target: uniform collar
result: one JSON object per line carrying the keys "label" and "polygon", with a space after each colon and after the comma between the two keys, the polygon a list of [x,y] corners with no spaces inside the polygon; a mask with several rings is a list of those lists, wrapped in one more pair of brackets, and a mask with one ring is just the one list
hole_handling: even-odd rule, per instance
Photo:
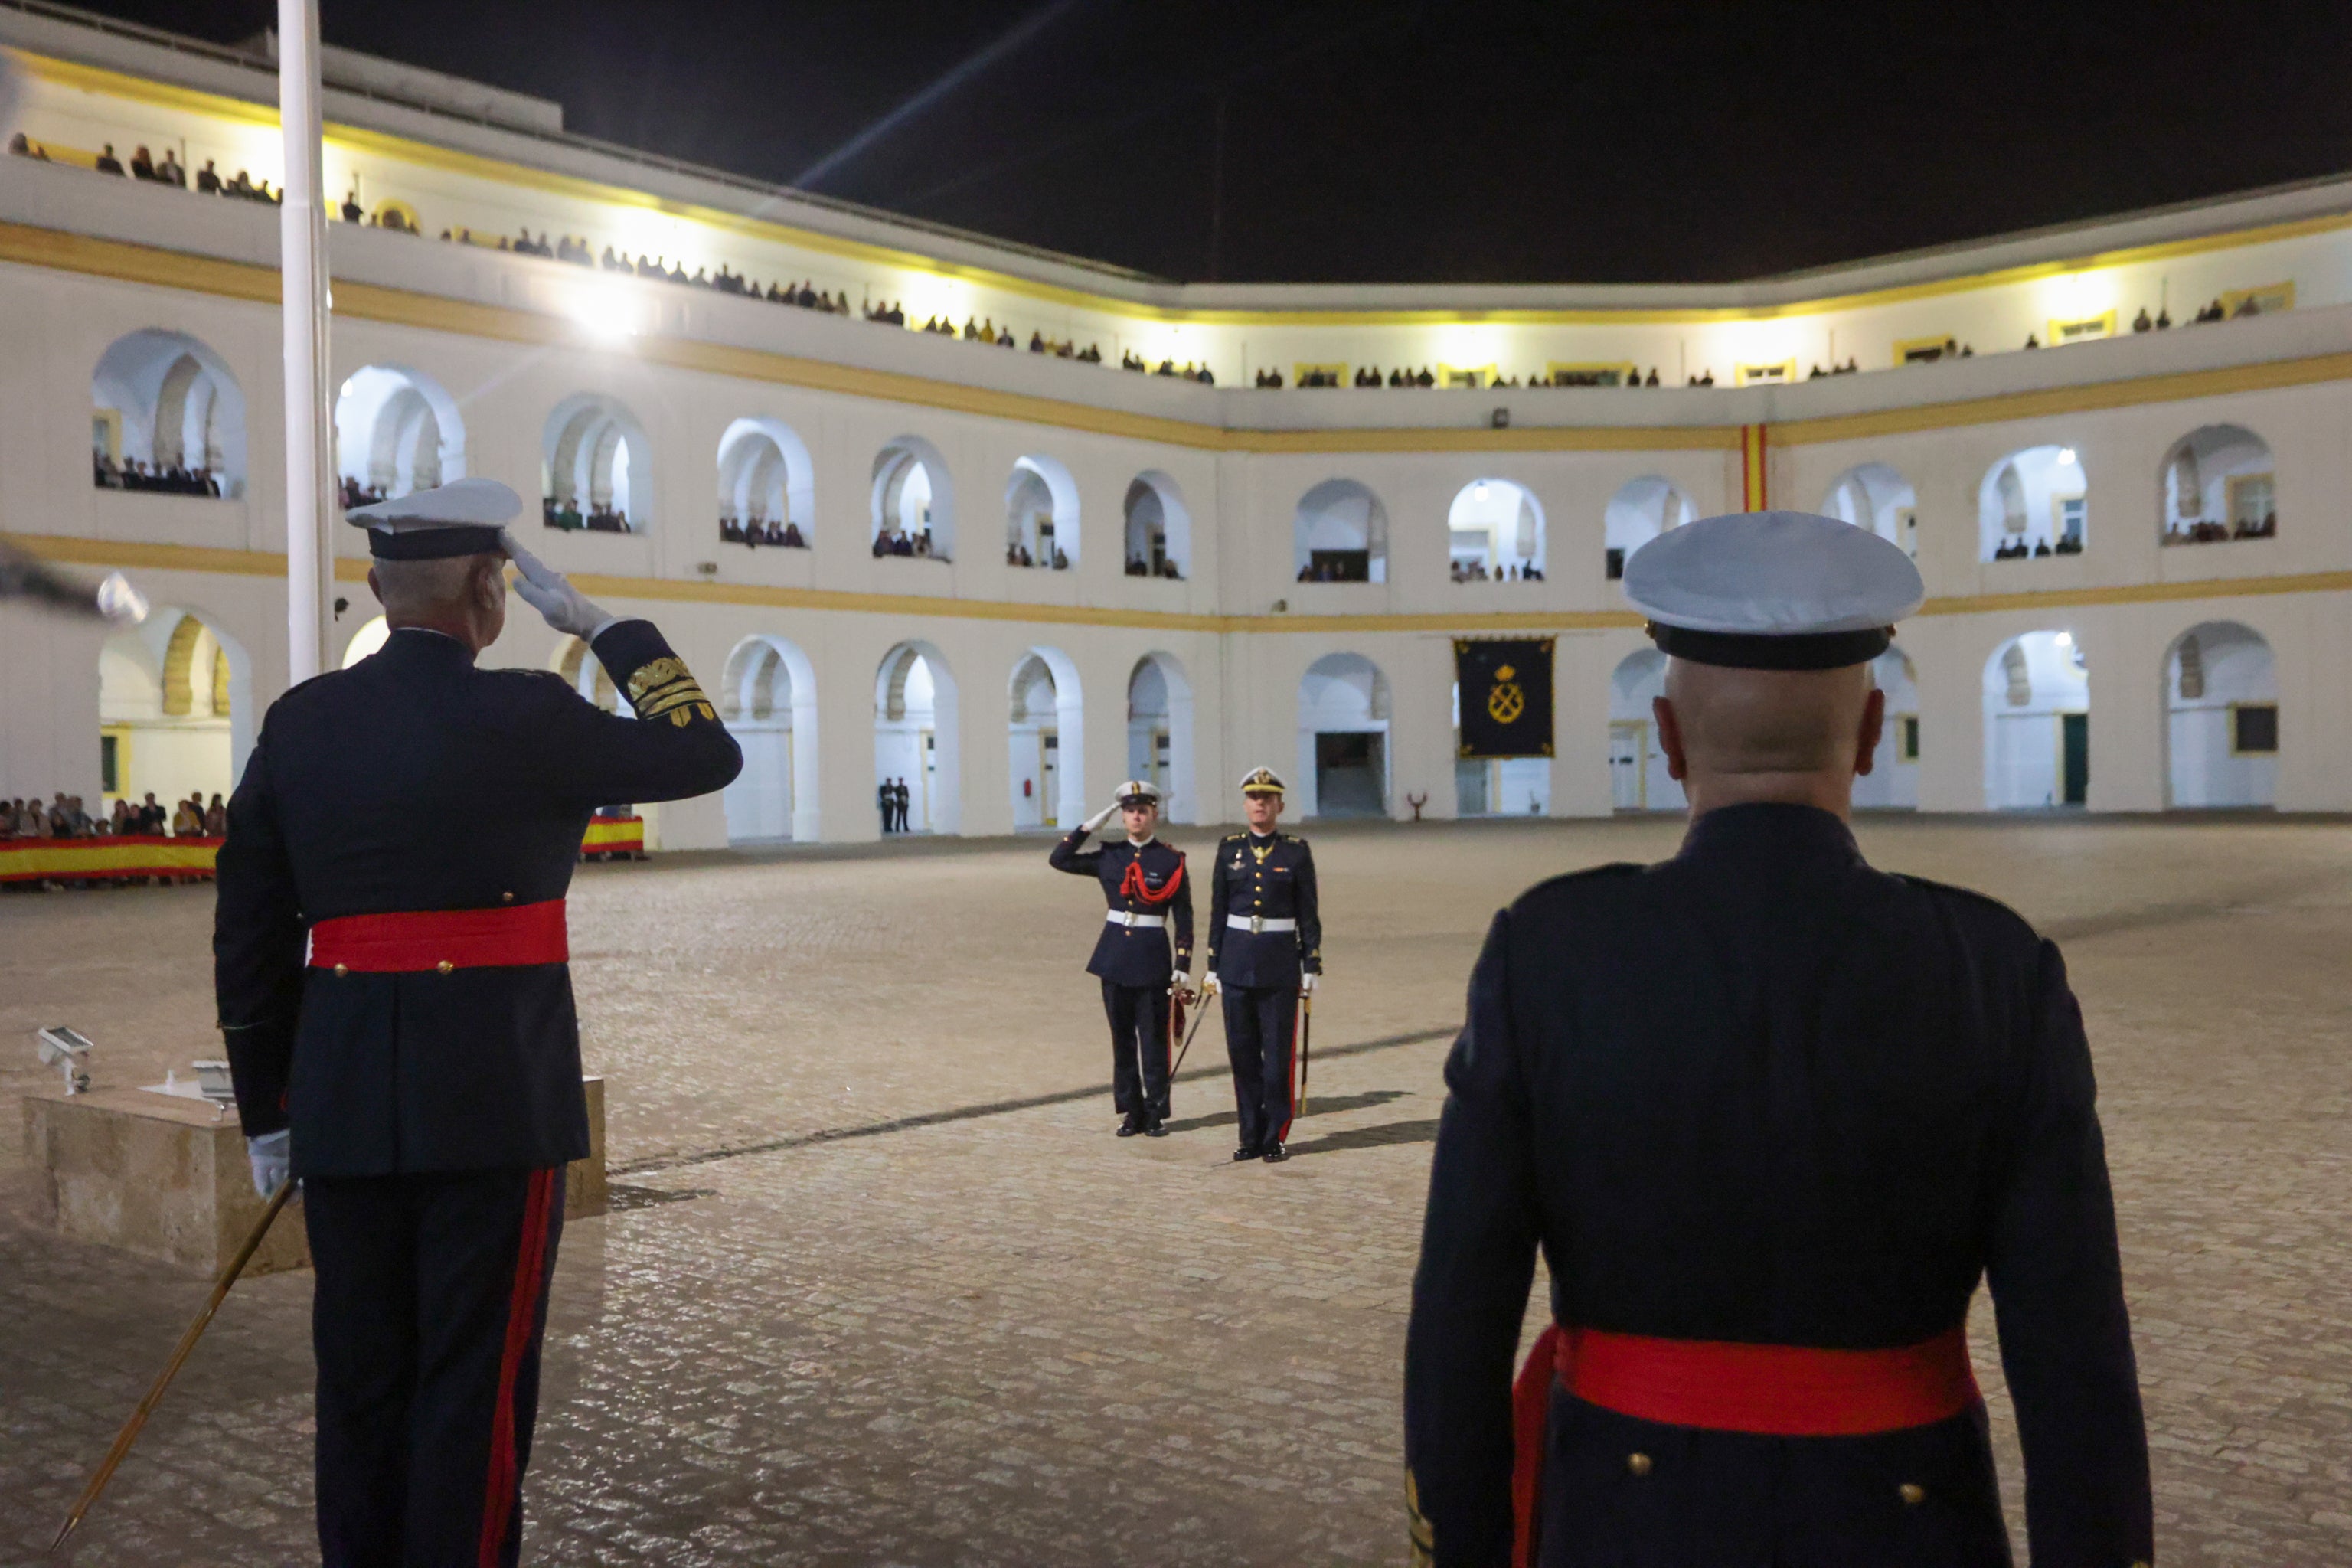
{"label": "uniform collar", "polygon": [[1156,834],[1141,841],[1137,841],[1123,835],[1120,841],[1138,852],[1158,842]]}
{"label": "uniform collar", "polygon": [[385,645],[385,652],[430,658],[454,657],[468,663],[474,662],[476,657],[464,642],[450,635],[433,628],[418,626],[404,626],[392,629]]}
{"label": "uniform collar", "polygon": [[1244,837],[1254,840],[1272,840],[1279,837],[1279,829],[1270,830],[1262,834],[1254,829],[1246,829]]}
{"label": "uniform collar", "polygon": [[1748,803],[1710,809],[1690,825],[1677,858],[1685,859],[1729,854],[1741,855],[1769,854],[1797,858],[1835,855],[1859,861],[1862,856],[1849,827],[1834,815],[1814,806],[1776,803]]}

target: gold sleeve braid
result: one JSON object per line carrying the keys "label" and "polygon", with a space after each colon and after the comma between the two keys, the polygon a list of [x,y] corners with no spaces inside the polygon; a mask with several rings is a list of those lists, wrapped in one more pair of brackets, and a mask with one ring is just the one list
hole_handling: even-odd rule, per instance
{"label": "gold sleeve braid", "polygon": [[627,693],[632,705],[641,721],[667,716],[674,726],[682,727],[698,718],[717,721],[716,710],[681,660],[672,657],[662,657],[650,661],[627,678]]}

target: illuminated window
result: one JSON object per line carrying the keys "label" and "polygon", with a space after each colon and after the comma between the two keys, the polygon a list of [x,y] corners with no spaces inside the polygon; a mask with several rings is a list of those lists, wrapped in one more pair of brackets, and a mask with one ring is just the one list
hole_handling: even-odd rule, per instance
{"label": "illuminated window", "polygon": [[1735,372],[1735,385],[1769,384],[1786,383],[1795,379],[1796,362],[1792,359],[1777,363],[1737,365]]}
{"label": "illuminated window", "polygon": [[2111,337],[2116,331],[2116,314],[2111,310],[2103,314],[2069,321],[2052,319],[2049,322],[2049,341],[2054,345]]}

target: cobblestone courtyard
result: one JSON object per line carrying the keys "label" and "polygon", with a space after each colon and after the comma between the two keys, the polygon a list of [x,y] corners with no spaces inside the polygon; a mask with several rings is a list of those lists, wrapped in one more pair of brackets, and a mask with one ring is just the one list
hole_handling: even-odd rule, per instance
{"label": "cobblestone courtyard", "polygon": [[[1444,1053],[1486,916],[1549,872],[1669,852],[1677,823],[1370,827],[1318,833],[1330,980],[1318,999],[1311,1102],[1285,1167],[1231,1164],[1233,1112],[1213,1021],[1179,1081],[1173,1138],[1114,1141],[1098,999],[1081,966],[1100,914],[1092,886],[1046,870],[1045,840],[829,856],[711,857],[583,870],[571,907],[588,1065],[607,1075],[618,1212],[567,1230],[557,1279],[525,1559],[570,1564],[1390,1564],[1402,1562],[1398,1357]],[[2098,1060],[2156,1464],[2160,1562],[2306,1566],[2352,1562],[2352,827],[2334,824],[1884,821],[1861,830],[1878,864],[1969,883],[2009,900],[2065,944]],[[102,1083],[143,1083],[217,1049],[209,990],[208,889],[0,897],[0,1563],[30,1563],[204,1292],[200,1279],[30,1231],[16,1096],[44,1084],[30,1032],[66,1020],[96,1038]],[[84,1533],[77,1562],[148,1565],[302,1562],[309,1548],[308,1275],[256,1279],[236,1291]],[[2016,1518],[2014,1444],[1982,1304],[1973,1322]]]}

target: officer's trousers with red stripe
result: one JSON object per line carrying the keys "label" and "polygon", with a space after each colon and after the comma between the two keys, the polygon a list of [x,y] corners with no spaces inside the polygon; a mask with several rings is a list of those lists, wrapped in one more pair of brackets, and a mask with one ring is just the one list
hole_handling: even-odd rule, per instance
{"label": "officer's trousers with red stripe", "polygon": [[1271,987],[1225,986],[1221,991],[1230,1067],[1234,1076],[1242,1146],[1262,1152],[1288,1138],[1292,1114],[1292,1059],[1299,993],[1295,984]]}
{"label": "officer's trousers with red stripe", "polygon": [[506,1568],[518,1561],[521,1534],[520,1488],[536,1413],[541,1345],[563,1209],[563,1172],[561,1168],[306,1180],[303,1198],[315,1271],[313,1335],[317,1369],[316,1491],[319,1535],[325,1568]]}

